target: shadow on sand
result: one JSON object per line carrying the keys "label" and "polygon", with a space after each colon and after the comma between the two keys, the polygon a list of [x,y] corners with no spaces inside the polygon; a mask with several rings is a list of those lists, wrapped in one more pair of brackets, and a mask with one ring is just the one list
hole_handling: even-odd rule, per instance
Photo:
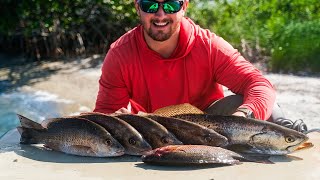
{"label": "shadow on sand", "polygon": [[36,146],[32,145],[12,144],[10,145],[4,146],[0,147],[0,153],[13,152],[19,156],[20,156],[37,161],[45,162],[58,163],[108,163],[129,162],[141,162],[141,160],[139,156],[131,156],[127,155],[118,157],[86,157],[66,154],[61,152],[50,150],[39,145]]}
{"label": "shadow on sand", "polygon": [[152,170],[171,171],[186,171],[203,169],[222,168],[232,166],[238,166],[247,163],[256,163],[268,165],[272,165],[278,163],[284,163],[299,160],[304,160],[301,158],[289,155],[286,156],[271,156],[270,158],[270,162],[261,161],[253,162],[242,162],[239,164],[234,165],[222,164],[183,164],[179,165],[165,164],[152,164],[140,163],[136,164],[136,167],[142,168],[146,170]]}

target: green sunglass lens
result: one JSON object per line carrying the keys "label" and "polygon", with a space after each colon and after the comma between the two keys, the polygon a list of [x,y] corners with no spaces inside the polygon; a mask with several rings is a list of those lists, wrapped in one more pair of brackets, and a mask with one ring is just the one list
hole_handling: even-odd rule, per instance
{"label": "green sunglass lens", "polygon": [[153,13],[157,12],[157,11],[159,7],[159,6],[157,2],[147,1],[142,1],[141,3],[141,7],[143,11],[149,13]]}
{"label": "green sunglass lens", "polygon": [[155,1],[143,0],[141,1],[140,2],[140,6],[142,10],[143,11],[149,13],[155,13],[157,12],[159,8],[159,4],[162,4],[164,12],[167,13],[171,14],[180,11],[181,8],[183,3],[181,2],[183,1],[169,1],[161,3]]}
{"label": "green sunglass lens", "polygon": [[167,3],[166,1],[163,5],[163,8],[165,13],[174,13],[178,12],[181,8],[181,5],[179,1],[168,1]]}

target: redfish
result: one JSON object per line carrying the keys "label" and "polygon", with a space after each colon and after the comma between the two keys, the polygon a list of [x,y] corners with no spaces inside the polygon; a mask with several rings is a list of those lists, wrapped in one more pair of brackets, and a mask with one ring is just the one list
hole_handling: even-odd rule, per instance
{"label": "redfish", "polygon": [[85,119],[79,118],[66,118],[56,119],[47,122],[46,127],[44,127],[37,123],[21,115],[18,115],[21,123],[21,127],[17,127],[21,135],[20,142],[22,144],[43,144],[50,149],[70,154],[82,156],[105,157],[120,156],[124,154],[125,150],[123,146],[115,139],[112,136],[109,132],[99,125]]}
{"label": "redfish", "polygon": [[142,161],[149,164],[164,165],[199,165],[210,164],[227,165],[231,165],[242,164],[239,160],[244,158],[240,154],[218,147],[207,146],[201,145],[171,145],[164,147],[158,148],[151,151],[146,155],[142,155]]}
{"label": "redfish", "polygon": [[145,154],[143,153],[152,149],[152,147],[151,146],[141,134],[141,133],[128,123],[121,119],[117,117],[108,115],[101,113],[92,112],[88,113],[84,113],[76,117],[78,117],[88,119],[88,120],[96,123],[100,125],[106,129],[115,139],[119,141],[120,144],[125,148],[126,154],[131,155],[140,155]]}

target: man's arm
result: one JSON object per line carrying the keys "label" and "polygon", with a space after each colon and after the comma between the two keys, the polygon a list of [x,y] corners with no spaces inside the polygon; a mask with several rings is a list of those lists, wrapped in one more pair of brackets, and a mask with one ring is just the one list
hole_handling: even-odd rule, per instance
{"label": "man's arm", "polygon": [[116,55],[114,54],[112,50],[109,50],[103,63],[102,70],[101,68],[102,73],[99,82],[99,89],[96,101],[96,105],[94,111],[104,113],[113,113],[122,108],[127,107],[129,100],[129,94],[123,79],[121,68]]}
{"label": "man's arm", "polygon": [[272,112],[272,108],[274,104],[275,98],[275,92],[271,83],[263,76],[259,70],[255,68],[252,64],[243,58],[237,50],[233,48],[230,44],[221,38],[216,36],[214,39],[213,48],[215,52],[213,52],[213,75],[217,82],[227,87],[236,94],[240,94],[244,96],[244,101],[240,108],[246,108],[253,111],[255,118],[265,120],[269,118]]}

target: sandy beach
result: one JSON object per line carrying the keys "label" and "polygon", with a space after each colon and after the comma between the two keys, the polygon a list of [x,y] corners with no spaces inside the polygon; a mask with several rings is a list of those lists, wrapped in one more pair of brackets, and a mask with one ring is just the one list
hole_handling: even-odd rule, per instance
{"label": "sandy beach", "polygon": [[[66,115],[81,111],[92,111],[94,107],[97,93],[98,91],[98,82],[101,72],[100,70],[104,55],[96,55],[88,58],[66,61],[46,62],[39,64],[34,64],[22,66],[6,67],[0,68],[0,76],[2,81],[5,80],[12,83],[11,89],[19,88],[22,91],[45,91],[56,95],[61,98],[70,100],[74,102],[64,111]],[[287,118],[294,120],[303,119],[309,128],[320,128],[320,121],[318,117],[320,117],[320,77],[314,77],[277,74],[273,74],[265,73],[266,77],[274,84],[277,92],[277,101],[280,105]]]}

